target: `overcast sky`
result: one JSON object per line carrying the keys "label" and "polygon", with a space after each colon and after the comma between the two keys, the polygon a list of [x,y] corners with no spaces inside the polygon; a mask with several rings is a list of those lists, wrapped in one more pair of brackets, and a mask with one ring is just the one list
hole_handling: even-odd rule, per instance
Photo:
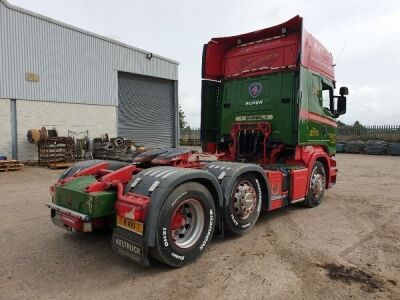
{"label": "overcast sky", "polygon": [[339,118],[346,123],[353,123],[357,120],[366,124],[400,124],[400,0],[362,1],[320,1],[289,1],[245,0],[215,1],[208,0],[196,1],[179,1],[85,0],[8,0],[13,4],[70,24],[179,61],[179,101],[187,116],[187,120],[192,127],[198,127],[200,123],[201,56],[203,44],[213,37],[234,35],[256,30],[278,24],[298,14],[303,17],[307,30],[319,39],[332,53],[336,64],[336,78],[339,86],[349,86],[348,107],[347,114]]}

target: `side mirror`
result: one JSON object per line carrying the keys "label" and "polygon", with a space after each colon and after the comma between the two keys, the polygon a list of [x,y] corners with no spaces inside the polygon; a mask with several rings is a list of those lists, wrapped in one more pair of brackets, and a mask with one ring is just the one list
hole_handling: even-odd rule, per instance
{"label": "side mirror", "polygon": [[342,87],[339,89],[339,93],[341,96],[345,96],[349,94],[348,89],[347,87]]}
{"label": "side mirror", "polygon": [[347,100],[345,96],[341,95],[342,96],[338,96],[337,101],[337,106],[336,115],[338,116],[342,115],[346,113],[346,100]]}

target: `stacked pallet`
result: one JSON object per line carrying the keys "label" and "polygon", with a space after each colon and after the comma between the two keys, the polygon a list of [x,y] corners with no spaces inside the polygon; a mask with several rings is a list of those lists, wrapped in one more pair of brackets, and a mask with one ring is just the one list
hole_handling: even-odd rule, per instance
{"label": "stacked pallet", "polygon": [[0,160],[0,172],[14,171],[18,171],[21,170],[24,165],[17,160]]}
{"label": "stacked pallet", "polygon": [[39,165],[49,166],[50,163],[61,163],[69,162],[73,161],[74,143],[72,137],[49,137],[44,140],[38,143],[38,149]]}
{"label": "stacked pallet", "polygon": [[47,166],[48,168],[53,169],[66,169],[70,167],[76,163],[72,161],[66,162],[62,161],[64,162],[49,162]]}

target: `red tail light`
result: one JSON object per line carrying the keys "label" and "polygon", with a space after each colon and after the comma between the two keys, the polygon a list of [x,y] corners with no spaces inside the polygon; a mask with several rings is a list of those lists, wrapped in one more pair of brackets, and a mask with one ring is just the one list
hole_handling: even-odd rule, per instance
{"label": "red tail light", "polygon": [[143,222],[144,220],[144,212],[143,208],[139,207],[134,207],[133,210],[133,214],[132,212],[133,218],[134,220],[141,221]]}
{"label": "red tail light", "polygon": [[116,202],[116,215],[120,216],[140,222],[144,222],[149,202],[149,198],[139,195],[131,193],[128,193]]}

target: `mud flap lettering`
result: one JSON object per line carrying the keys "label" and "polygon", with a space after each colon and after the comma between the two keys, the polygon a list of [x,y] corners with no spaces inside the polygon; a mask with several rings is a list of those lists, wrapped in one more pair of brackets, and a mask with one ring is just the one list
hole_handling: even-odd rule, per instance
{"label": "mud flap lettering", "polygon": [[128,241],[125,240],[118,237],[116,237],[115,240],[115,245],[119,247],[132,253],[132,254],[141,258],[142,256],[142,247],[139,245],[135,243]]}
{"label": "mud flap lettering", "polygon": [[147,248],[144,246],[142,241],[135,238],[131,238],[131,233],[126,230],[122,229],[118,229],[118,231],[114,230],[112,241],[112,246],[113,250],[120,254],[129,258],[143,265],[149,265],[147,257]]}

